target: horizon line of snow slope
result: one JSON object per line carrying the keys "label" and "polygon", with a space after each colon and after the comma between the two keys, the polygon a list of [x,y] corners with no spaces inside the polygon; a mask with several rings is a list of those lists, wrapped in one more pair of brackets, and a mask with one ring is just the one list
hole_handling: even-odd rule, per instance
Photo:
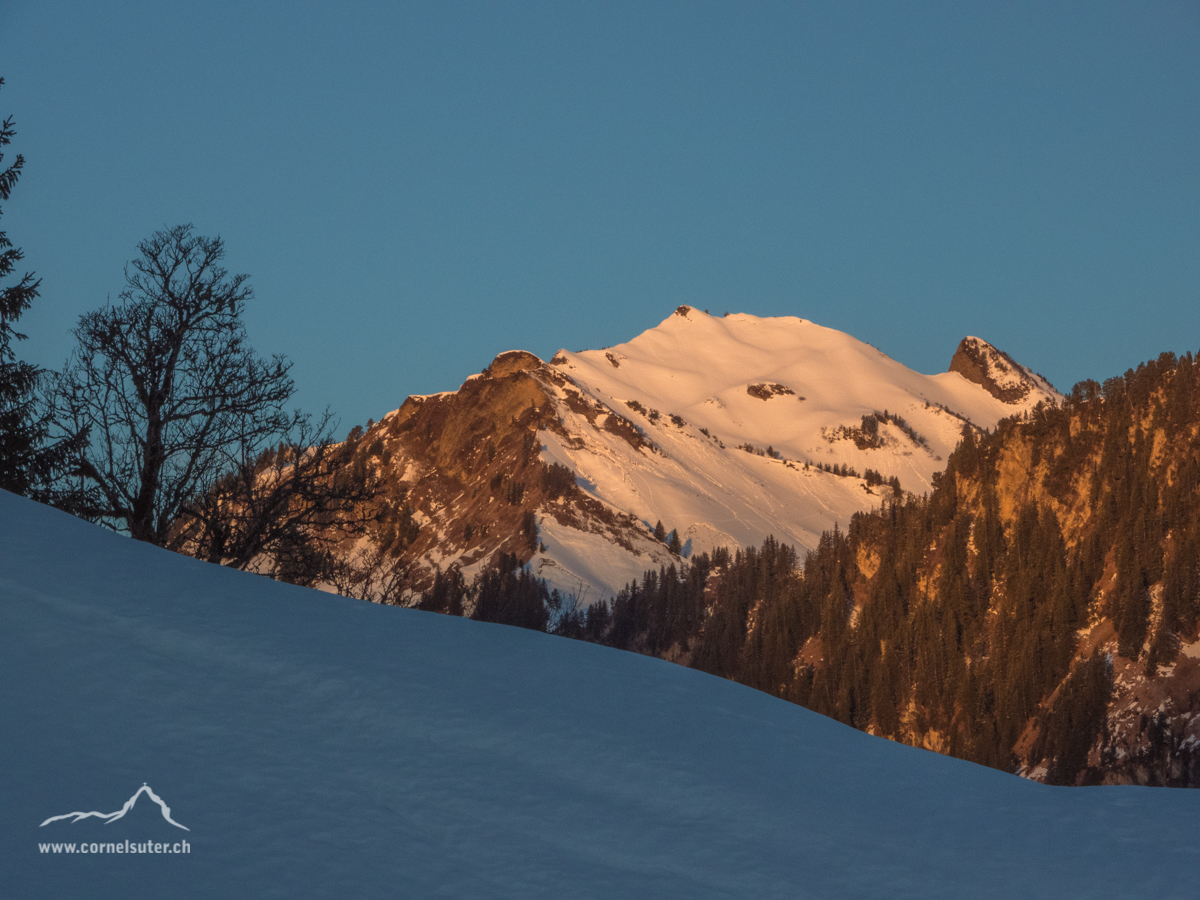
{"label": "horizon line of snow slope", "polygon": [[[0,745],[0,843],[5,892],[17,896],[196,896],[586,898],[1060,898],[1064,896],[1192,896],[1200,851],[1192,837],[1200,793],[1130,787],[1053,788],[871,736],[737,684],[643,656],[516,629],[338,598],[167,553],[0,491],[0,543],[8,555],[0,576],[0,671],[6,738]],[[151,825],[179,834],[159,817],[37,827],[49,811],[112,804],[149,779],[191,830],[188,857],[68,857],[37,853],[37,841],[156,840]]]}
{"label": "horizon line of snow slope", "polygon": [[[1192,897],[1200,852],[1192,835],[1200,792],[1126,787],[1058,789],[873,737],[746,687],[651,658],[513,628],[339,598],[171,554],[0,491],[0,672],[5,740],[0,743],[0,883],[10,896],[330,897],[654,898],[932,898]],[[179,840],[155,809],[114,822],[38,823],[63,808],[109,808],[148,780],[189,828],[190,855],[72,856],[38,853],[39,841]]]}
{"label": "horizon line of snow slope", "polygon": [[[960,438],[963,417],[983,429],[1059,395],[1036,386],[1020,404],[1005,403],[955,372],[922,375],[847,334],[794,317],[762,318],[739,313],[719,318],[685,306],[655,327],[624,344],[602,350],[557,353],[551,362],[592,400],[635,422],[664,455],[643,452],[561,403],[559,408],[570,441],[544,430],[544,459],[572,467],[587,493],[652,525],[659,520],[678,531],[688,551],[756,545],[771,534],[806,551],[815,547],[821,533],[880,503],[888,488],[869,489],[862,479],[833,476],[814,468],[823,464],[875,469],[886,478],[898,477],[906,491],[925,493]],[[534,557],[538,571],[562,589],[571,576],[611,592],[652,566],[639,556],[609,561],[607,577],[588,561],[598,554],[610,559],[602,537],[543,518],[541,525],[547,552]],[[844,429],[860,427],[863,415],[886,412],[901,416],[927,443],[923,447],[895,423],[879,422],[880,447],[860,449]],[[781,460],[738,449],[745,444],[778,452]],[[661,413],[655,418],[637,411],[630,403]],[[564,571],[570,573],[562,585],[554,582]],[[772,386],[750,394],[754,385]]]}

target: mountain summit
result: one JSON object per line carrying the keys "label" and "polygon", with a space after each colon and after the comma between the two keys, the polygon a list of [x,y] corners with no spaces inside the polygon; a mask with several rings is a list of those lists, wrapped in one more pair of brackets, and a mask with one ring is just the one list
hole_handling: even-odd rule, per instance
{"label": "mountain summit", "polygon": [[965,428],[991,429],[1000,419],[1058,399],[1053,387],[984,342],[969,337],[955,357],[975,362],[938,375],[921,375],[852,336],[794,317],[714,316],[683,305],[663,322],[623,345],[576,353],[561,350],[547,363],[525,351],[507,351],[453,392],[411,398],[360,437],[355,457],[394,486],[395,504],[375,538],[378,545],[413,562],[425,587],[436,569],[459,567],[468,577],[510,552],[559,590],[590,601],[611,594],[643,572],[713,547],[758,545],[768,535],[809,550],[822,532],[902,491],[925,493]]}
{"label": "mountain summit", "polygon": [[1020,404],[1031,396],[1040,399],[1048,394],[1055,395],[1054,387],[1044,378],[1018,363],[1009,356],[980,338],[968,336],[961,341],[952,359],[949,371],[958,373],[968,380],[983,387],[989,394],[1007,404]]}

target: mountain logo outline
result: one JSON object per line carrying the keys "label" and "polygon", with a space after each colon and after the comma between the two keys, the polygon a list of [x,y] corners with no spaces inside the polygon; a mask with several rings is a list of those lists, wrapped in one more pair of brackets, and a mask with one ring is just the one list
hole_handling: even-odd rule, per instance
{"label": "mountain logo outline", "polygon": [[144,793],[161,808],[163,818],[171,824],[184,830],[191,831],[173,819],[170,814],[170,808],[145,782],[135,793],[120,809],[112,813],[88,812],[74,812],[51,817],[41,823],[40,828],[52,822],[65,819],[72,819],[72,824],[86,818],[93,817],[105,820],[105,824],[109,824],[125,816],[133,807],[140,796]]}

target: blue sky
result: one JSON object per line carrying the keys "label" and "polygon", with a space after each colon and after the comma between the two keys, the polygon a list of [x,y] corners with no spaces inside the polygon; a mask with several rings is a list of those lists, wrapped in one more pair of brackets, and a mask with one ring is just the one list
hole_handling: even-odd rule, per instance
{"label": "blue sky", "polygon": [[123,265],[153,230],[184,221],[226,240],[229,270],[250,273],[256,293],[247,326],[259,351],[288,354],[305,408],[334,407],[347,427],[396,408],[407,394],[452,389],[502,350],[518,347],[543,355],[627,341],[685,303],[712,310],[800,316],[855,334],[923,373],[944,370],[960,337],[986,337],[1065,389],[1082,377],[1106,378],[1165,350],[1200,350],[1200,7],[1198,3],[388,3],[99,3],[8,0],[0,4],[0,115],[13,115],[27,168],[0,222],[43,280],[42,297],[22,321],[20,356],[54,368],[69,352],[74,319],[121,291]]}

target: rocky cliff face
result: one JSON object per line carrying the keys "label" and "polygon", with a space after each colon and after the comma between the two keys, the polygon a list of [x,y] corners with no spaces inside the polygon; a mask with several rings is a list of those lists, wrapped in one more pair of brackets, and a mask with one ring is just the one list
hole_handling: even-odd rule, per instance
{"label": "rocky cliff face", "polygon": [[[516,351],[499,355],[480,375],[466,381],[458,391],[429,396],[410,396],[400,408],[366,430],[358,443],[358,461],[373,467],[396,496],[403,496],[400,512],[386,515],[371,539],[392,555],[412,563],[412,588],[427,589],[436,570],[454,566],[471,574],[506,552],[526,561],[546,552],[538,533],[553,520],[650,560],[667,554],[632,517],[590,498],[577,486],[574,474],[543,461],[539,433],[559,429],[557,391],[564,379],[530,353]],[[606,424],[610,431],[639,439],[638,429],[616,417]]]}
{"label": "rocky cliff face", "polygon": [[1053,387],[1048,381],[1015,361],[1008,355],[979,338],[968,336],[961,341],[951,361],[949,371],[960,374],[969,381],[982,387],[992,396],[1006,404],[1019,405],[1026,403],[1030,397],[1038,398],[1055,393]]}
{"label": "rocky cliff face", "polygon": [[[963,425],[990,429],[1001,418],[1057,396],[1048,386],[1032,385],[1020,400],[1003,400],[954,373],[920,375],[850,336],[796,318],[716,317],[682,306],[662,324],[627,343],[599,351],[559,352],[548,364],[523,350],[504,353],[456,391],[407,399],[401,407],[367,429],[356,447],[356,463],[372,467],[392,489],[382,523],[369,542],[411,565],[414,588],[426,588],[437,570],[458,567],[469,577],[504,553],[514,554],[554,587],[588,602],[612,594],[645,571],[713,547],[755,545],[771,534],[804,550],[813,546],[822,531],[878,504],[897,490],[924,493],[961,435]],[[678,557],[652,533],[659,521],[678,538]]]}
{"label": "rocky cliff face", "polygon": [[[928,499],[910,499],[883,513],[856,518],[846,536],[826,535],[817,560],[799,583],[798,620],[812,623],[792,651],[794,679],[779,690],[828,715],[888,737],[1061,784],[1126,783],[1200,787],[1200,409],[1200,364],[1167,354],[1118,378],[1080,384],[1062,404],[1002,422],[994,433],[963,440]],[[771,635],[754,635],[754,623],[748,637],[770,646]],[[756,623],[770,621],[767,610],[757,612]]]}
{"label": "rocky cliff face", "polygon": [[[1197,381],[1197,369],[1187,360],[1175,370],[1147,370],[1141,379],[1129,372],[1129,386],[1109,384],[1109,396],[1071,404],[1040,423],[1013,428],[998,443],[994,467],[960,479],[964,500],[978,499],[991,481],[1010,531],[1016,529],[1023,509],[1037,508],[1062,531],[1062,561],[1078,580],[1080,616],[1063,679],[1041,697],[1014,749],[1023,774],[1038,780],[1200,787],[1200,579],[1197,574],[1200,525],[1196,513],[1199,454],[1195,405],[1172,421],[1161,402],[1184,381]],[[1080,710],[1087,704],[1078,687],[1083,673],[1100,657],[1106,662],[1105,696],[1089,726]],[[1081,745],[1075,770],[1065,772],[1060,759],[1071,728],[1092,728]],[[1012,602],[999,587],[998,603]]]}

